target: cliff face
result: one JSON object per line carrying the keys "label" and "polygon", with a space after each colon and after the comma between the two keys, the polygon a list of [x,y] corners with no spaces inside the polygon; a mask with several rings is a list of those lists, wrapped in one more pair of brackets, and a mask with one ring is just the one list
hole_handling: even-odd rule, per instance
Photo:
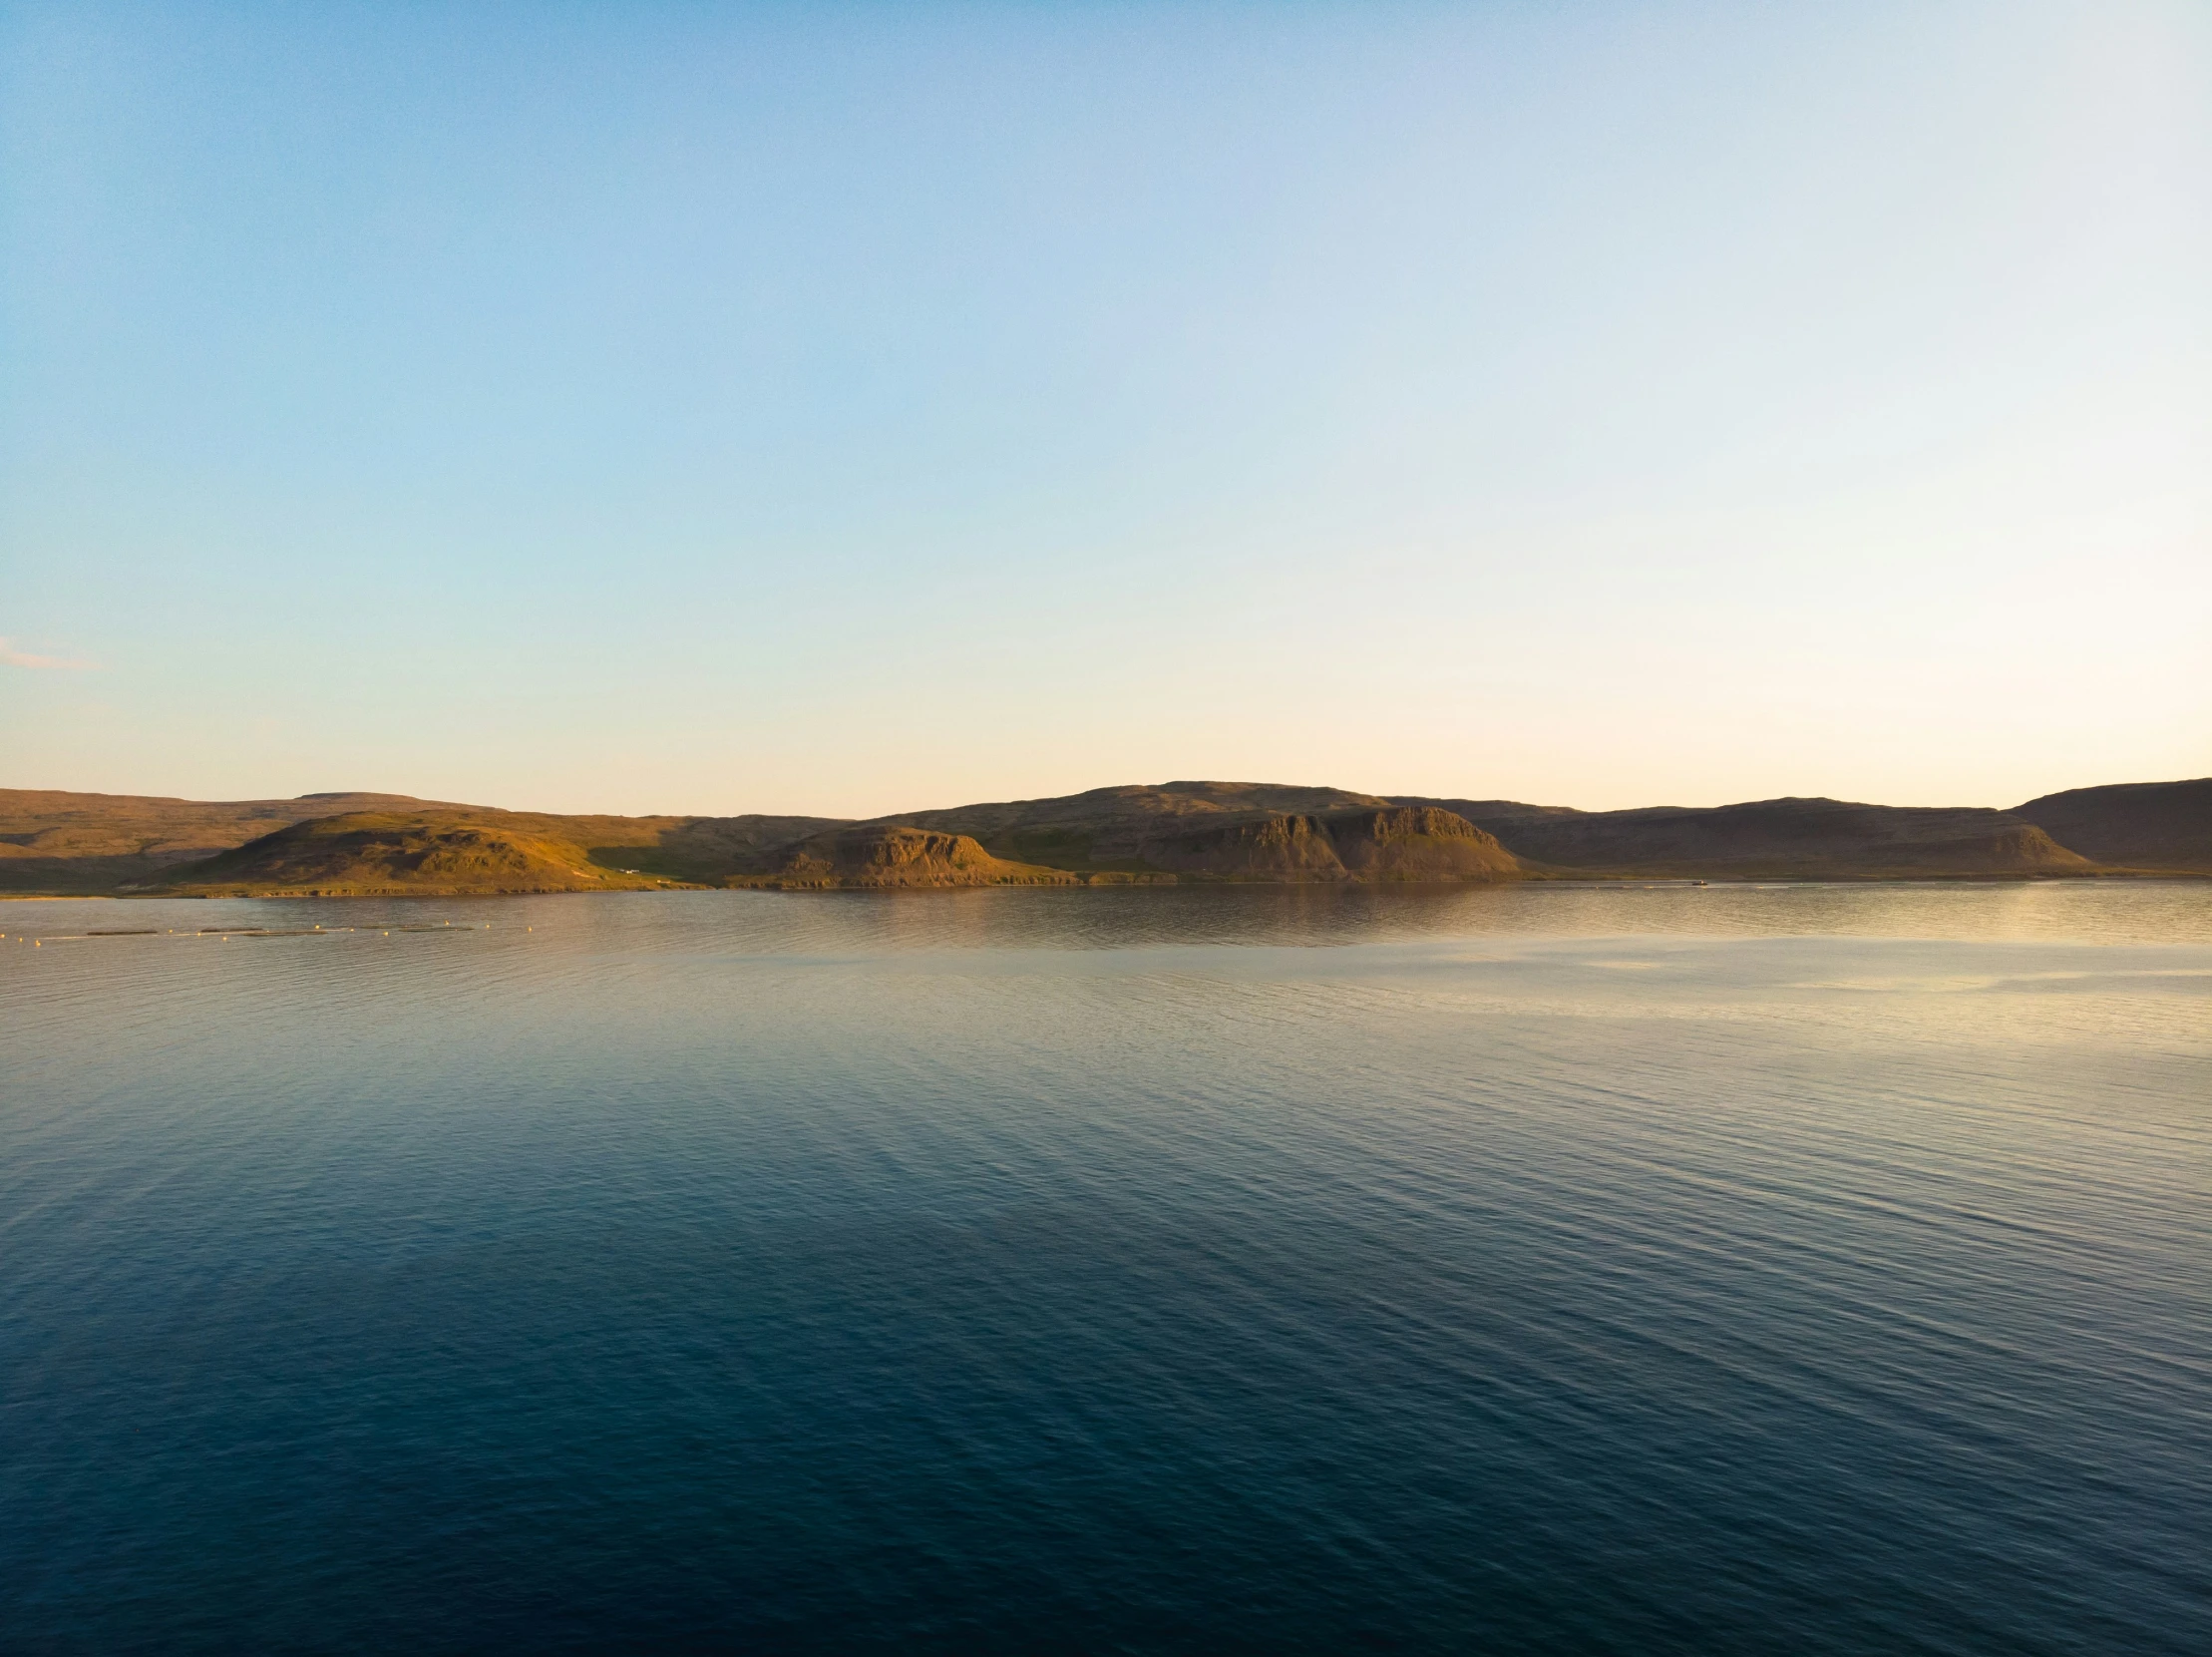
{"label": "cliff face", "polygon": [[1496,838],[1455,813],[1432,807],[1412,807],[1340,815],[1327,820],[1339,859],[1354,878],[1378,881],[1499,881],[1519,878],[1524,872],[1521,863]]}
{"label": "cliff face", "polygon": [[1516,878],[1521,866],[1495,839],[1446,810],[1394,805],[1382,797],[1316,786],[1180,781],[1094,790],[1072,796],[996,803],[902,815],[886,822],[970,835],[996,857],[1103,878],[1266,881],[1460,881]]}
{"label": "cliff face", "polygon": [[1141,860],[1161,870],[1235,878],[1286,880],[1340,880],[1348,877],[1326,829],[1316,817],[1301,815],[1279,815],[1160,834],[1140,843]]}
{"label": "cliff face", "polygon": [[784,853],[773,873],[741,878],[738,883],[789,889],[950,887],[992,885],[1074,884],[1078,877],[1063,871],[1015,863],[992,856],[970,836],[877,824],[810,837]]}
{"label": "cliff face", "polygon": [[1287,881],[1447,882],[1511,880],[1522,875],[1521,865],[1496,839],[1452,813],[1431,806],[1312,814],[1283,814],[1154,836],[1140,845],[1143,860],[1160,869],[1234,880]]}
{"label": "cliff face", "polygon": [[[1223,785],[1172,785],[1193,790],[1102,790],[1088,796],[923,814],[935,827],[901,819],[846,826],[800,840],[733,878],[734,884],[790,888],[953,886],[1195,880],[1291,882],[1508,880],[1520,876],[1521,866],[1495,839],[1448,812],[1430,808],[1396,808],[1335,791],[1236,789]],[[1271,793],[1315,799],[1339,808],[1325,811],[1251,811],[1251,798]],[[953,826],[965,820],[992,838]],[[1362,803],[1354,810],[1340,808],[1345,797]]]}
{"label": "cliff face", "polygon": [[[883,822],[970,835],[998,857],[1095,875],[1115,872],[1140,879],[1173,868],[1197,873],[1217,854],[1211,837],[1235,825],[1252,829],[1258,841],[1270,838],[1269,821],[1360,807],[1387,807],[1384,799],[1325,787],[1183,781],[1096,789],[1069,796],[991,803],[896,815]],[[1294,874],[1310,857],[1285,844],[1262,850],[1255,844],[1253,855]],[[1287,838],[1296,831],[1276,830],[1275,837]]]}

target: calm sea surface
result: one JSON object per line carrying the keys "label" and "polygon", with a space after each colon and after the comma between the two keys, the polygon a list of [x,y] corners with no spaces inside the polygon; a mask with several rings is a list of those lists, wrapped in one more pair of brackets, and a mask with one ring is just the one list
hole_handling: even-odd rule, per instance
{"label": "calm sea surface", "polygon": [[[864,895],[681,893],[498,901],[0,903],[0,1646],[11,1652],[680,1649],[1030,1652],[2205,1653],[2212,1650],[2212,883],[1415,892],[1242,889]],[[228,941],[198,928],[363,928]]]}

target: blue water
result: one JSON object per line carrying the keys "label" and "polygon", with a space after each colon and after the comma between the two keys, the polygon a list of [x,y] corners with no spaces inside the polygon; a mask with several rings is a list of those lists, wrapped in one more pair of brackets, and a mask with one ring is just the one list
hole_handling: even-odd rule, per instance
{"label": "blue water", "polygon": [[[993,1652],[2210,1652],[2212,1625],[2212,883],[1444,893],[1207,890],[861,895],[694,893],[487,901],[0,904],[0,1625],[8,1652],[697,1649]],[[360,928],[227,941],[199,927]]]}

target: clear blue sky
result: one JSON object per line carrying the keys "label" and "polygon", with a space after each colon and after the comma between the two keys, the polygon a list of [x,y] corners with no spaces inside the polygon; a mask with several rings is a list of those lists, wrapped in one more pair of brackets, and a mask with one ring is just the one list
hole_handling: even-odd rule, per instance
{"label": "clear blue sky", "polygon": [[1818,793],[1910,803],[2007,803],[2066,785],[2212,772],[2212,5],[52,5],[0,4],[0,784],[229,797],[364,787],[547,809],[870,812],[1199,775],[1613,806]]}

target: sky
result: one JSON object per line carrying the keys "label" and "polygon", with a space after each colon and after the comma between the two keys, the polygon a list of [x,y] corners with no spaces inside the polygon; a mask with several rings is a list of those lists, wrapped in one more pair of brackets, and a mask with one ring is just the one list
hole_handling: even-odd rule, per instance
{"label": "sky", "polygon": [[0,4],[0,785],[243,799],[360,788],[543,810],[868,814],[1132,782],[1217,777],[1607,808],[1806,795],[2001,806],[2063,787],[2212,774],[2212,9],[2199,0],[1974,4]]}

